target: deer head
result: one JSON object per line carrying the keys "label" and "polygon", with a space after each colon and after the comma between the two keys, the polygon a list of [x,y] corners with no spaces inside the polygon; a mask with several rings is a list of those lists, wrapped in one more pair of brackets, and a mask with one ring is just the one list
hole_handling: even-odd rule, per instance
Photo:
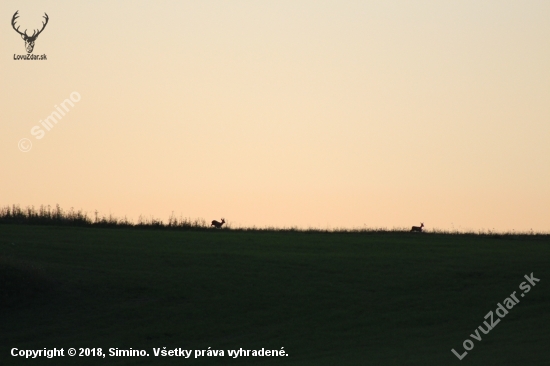
{"label": "deer head", "polygon": [[41,22],[43,23],[42,29],[38,30],[34,30],[31,36],[27,35],[27,29],[23,33],[19,31],[19,25],[16,29],[16,20],[19,16],[18,15],[18,11],[12,16],[12,26],[15,31],[21,35],[21,37],[25,42],[25,46],[28,53],[32,53],[34,47],[35,41],[38,36],[44,29],[48,22],[49,18],[45,12],[45,16],[42,17],[45,18],[45,22]]}

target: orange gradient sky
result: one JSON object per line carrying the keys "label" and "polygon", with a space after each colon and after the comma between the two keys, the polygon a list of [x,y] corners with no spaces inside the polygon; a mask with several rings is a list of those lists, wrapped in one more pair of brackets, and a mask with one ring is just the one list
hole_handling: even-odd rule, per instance
{"label": "orange gradient sky", "polygon": [[[0,5],[1,155],[0,204],[52,205],[137,219],[140,214],[166,220],[170,213],[209,220],[224,218],[234,226],[316,227],[320,228],[407,227],[424,222],[427,229],[550,231],[550,2],[544,1],[133,1],[2,1]],[[11,26],[11,18],[19,10],[21,30],[39,28],[45,11],[50,21],[36,41],[34,55],[47,54],[47,61],[14,61],[14,55],[26,54],[24,42]],[[41,140],[30,132],[75,91],[82,97]],[[33,149],[24,153],[17,148],[22,137],[31,140]]]}

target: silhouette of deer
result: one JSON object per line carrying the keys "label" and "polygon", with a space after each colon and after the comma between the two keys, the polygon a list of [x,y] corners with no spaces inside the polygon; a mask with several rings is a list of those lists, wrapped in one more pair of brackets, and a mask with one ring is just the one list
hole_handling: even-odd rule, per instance
{"label": "silhouette of deer", "polygon": [[32,36],[27,35],[27,29],[24,33],[19,31],[19,25],[16,29],[16,20],[19,16],[18,15],[18,11],[16,11],[12,18],[12,26],[15,31],[20,34],[22,38],[25,42],[25,45],[27,53],[32,53],[36,39],[41,32],[43,31],[47,24],[49,19],[47,13],[44,13],[45,22],[42,22],[43,25],[41,30],[34,30]]}
{"label": "silhouette of deer", "polygon": [[222,226],[225,222],[224,217],[223,219],[222,217],[221,222],[219,222],[215,220],[212,221],[211,226],[213,226],[218,229],[222,227]]}
{"label": "silhouette of deer", "polygon": [[417,227],[419,226],[412,226],[412,227],[410,231],[411,232],[420,232],[424,231],[421,229],[425,226],[423,225],[425,224],[421,223],[421,226]]}

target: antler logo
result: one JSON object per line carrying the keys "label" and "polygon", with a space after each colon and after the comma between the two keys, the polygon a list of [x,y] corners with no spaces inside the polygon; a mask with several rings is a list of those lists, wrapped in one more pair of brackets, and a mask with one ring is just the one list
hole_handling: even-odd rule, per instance
{"label": "antler logo", "polygon": [[38,36],[44,29],[48,22],[49,18],[45,12],[45,16],[42,17],[45,18],[45,22],[42,22],[43,25],[41,30],[34,30],[32,36],[27,35],[27,29],[23,33],[19,31],[19,25],[16,29],[16,20],[19,16],[17,10],[12,19],[12,26],[16,32],[20,34],[22,38],[25,42],[25,46],[28,54],[32,53],[36,39]]}

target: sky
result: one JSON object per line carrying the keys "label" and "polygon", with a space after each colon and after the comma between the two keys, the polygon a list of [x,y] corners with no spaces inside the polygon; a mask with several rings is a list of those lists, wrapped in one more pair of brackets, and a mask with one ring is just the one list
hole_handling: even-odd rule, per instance
{"label": "sky", "polygon": [[[302,0],[222,1],[1,1],[0,6],[0,172],[0,205],[51,205],[137,220],[140,215],[166,220],[171,215],[209,220],[224,218],[234,227],[403,228],[424,223],[427,230],[550,231],[550,1],[306,1]],[[20,31],[41,28],[45,12],[50,20],[36,41],[32,55],[46,55],[47,60],[19,60],[27,53],[21,36],[12,28],[11,19],[18,10]]]}

